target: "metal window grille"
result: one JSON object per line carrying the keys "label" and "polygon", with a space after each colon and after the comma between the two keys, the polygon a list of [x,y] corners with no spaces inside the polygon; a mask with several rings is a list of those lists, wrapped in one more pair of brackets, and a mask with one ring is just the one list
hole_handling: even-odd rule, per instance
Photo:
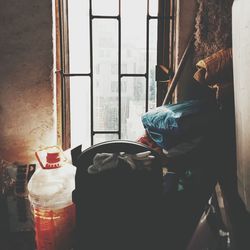
{"label": "metal window grille", "polygon": [[[146,25],[146,69],[144,73],[122,73],[122,68],[127,65],[122,65],[121,54],[121,48],[122,44],[121,37],[121,0],[118,0],[118,15],[97,15],[93,14],[93,0],[89,0],[89,20],[90,66],[90,72],[71,73],[69,69],[69,51],[68,38],[69,34],[68,25],[68,0],[58,0],[57,4],[59,33],[60,61],[60,68],[56,72],[60,72],[61,88],[61,97],[62,115],[61,119],[62,141],[63,148],[65,149],[70,147],[70,114],[69,101],[70,97],[69,92],[69,82],[74,77],[88,77],[90,81],[90,125],[90,131],[91,145],[94,145],[94,136],[100,134],[115,134],[120,140],[121,136],[121,85],[122,79],[125,79],[133,77],[144,78],[146,86],[145,97],[145,112],[148,111],[149,105],[148,99],[149,93],[149,49],[150,27],[150,20],[154,19],[158,20],[157,49],[156,82],[157,80],[157,105],[160,105],[167,90],[167,85],[166,83],[173,71],[174,65],[174,26],[175,0],[158,0],[158,15],[150,15],[149,6],[149,0],[144,0],[147,2]],[[93,21],[98,19],[103,20],[111,19],[116,21],[118,25],[118,110],[118,125],[116,130],[99,130],[94,128],[94,91],[93,74],[94,70],[93,57]]]}

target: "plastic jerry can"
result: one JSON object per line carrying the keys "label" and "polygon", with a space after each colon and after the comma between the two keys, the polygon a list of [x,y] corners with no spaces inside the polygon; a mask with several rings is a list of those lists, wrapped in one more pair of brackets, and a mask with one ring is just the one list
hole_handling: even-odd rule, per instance
{"label": "plastic jerry can", "polygon": [[75,206],[72,202],[72,192],[75,187],[75,174],[76,168],[72,165],[62,160],[62,152],[56,147],[52,147],[46,149],[46,163],[44,166],[37,153],[36,154],[41,167],[37,169],[31,178],[28,184],[28,193],[31,204],[34,217],[34,223],[36,238],[35,236],[37,250],[69,250],[73,248],[73,233],[75,226]]}

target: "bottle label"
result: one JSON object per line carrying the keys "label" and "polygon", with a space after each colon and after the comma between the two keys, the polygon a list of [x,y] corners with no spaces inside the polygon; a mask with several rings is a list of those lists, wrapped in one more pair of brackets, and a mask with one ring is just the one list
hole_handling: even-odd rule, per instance
{"label": "bottle label", "polygon": [[58,163],[46,163],[44,170],[45,169],[53,169],[61,167],[60,166],[60,164]]}
{"label": "bottle label", "polygon": [[36,242],[37,250],[68,250],[72,249],[73,245],[73,232],[75,225],[75,205],[73,204],[61,209],[52,210],[35,208],[34,211],[34,220],[36,236]]}

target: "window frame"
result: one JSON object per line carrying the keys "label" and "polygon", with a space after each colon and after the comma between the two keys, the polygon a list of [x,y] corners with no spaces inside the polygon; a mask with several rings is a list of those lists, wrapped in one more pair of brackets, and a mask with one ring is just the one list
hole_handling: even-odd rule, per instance
{"label": "window frame", "polygon": [[[161,105],[166,93],[168,89],[168,83],[174,71],[174,45],[173,47],[175,36],[175,12],[176,0],[158,0],[159,9],[158,16],[151,16],[148,9],[147,13],[146,44],[146,74],[121,74],[121,56],[119,56],[118,61],[120,67],[118,67],[119,81],[118,87],[119,95],[119,106],[121,102],[121,77],[146,77],[146,112],[148,109],[149,80],[149,21],[152,19],[158,19],[157,50],[156,81],[157,91],[156,96],[157,106]],[[67,20],[68,14],[67,7],[67,0],[56,0],[56,49],[56,82],[57,104],[57,123],[58,143],[65,150],[71,147],[70,136],[70,81],[68,76],[91,76],[91,97],[93,100],[93,54],[92,41],[90,41],[90,73],[82,74],[69,74],[64,72],[69,72],[69,54],[68,25]],[[101,134],[97,131],[94,131],[93,124],[93,101],[92,99],[91,112],[91,145],[93,145],[93,139],[95,134]],[[119,51],[121,51],[121,31],[120,12],[119,15],[112,18],[117,18],[119,27],[118,35],[119,37]],[[119,138],[121,137],[121,107],[119,107]],[[104,134],[108,132],[114,133],[114,131],[102,131]],[[92,9],[91,4],[92,0],[90,0],[90,14]],[[90,32],[92,33],[91,20],[90,22]],[[145,0],[147,3],[149,6],[149,0]],[[92,14],[90,18],[96,18]],[[110,16],[106,16],[106,18],[111,18]],[[92,40],[91,35],[89,40]]]}

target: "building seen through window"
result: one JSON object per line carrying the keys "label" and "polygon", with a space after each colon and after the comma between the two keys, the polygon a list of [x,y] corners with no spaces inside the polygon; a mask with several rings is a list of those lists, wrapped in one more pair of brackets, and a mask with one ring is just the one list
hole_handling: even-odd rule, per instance
{"label": "building seen through window", "polygon": [[70,146],[73,147],[82,144],[86,148],[96,143],[117,138],[135,140],[144,133],[141,119],[141,115],[150,109],[156,107],[157,86],[155,72],[155,68],[157,64],[158,7],[158,0],[124,0],[77,0],[71,1],[61,0],[61,8],[63,24],[61,28],[62,35],[61,37],[64,56],[62,65],[63,69],[63,85],[69,85],[69,115],[65,119],[70,119]]}

